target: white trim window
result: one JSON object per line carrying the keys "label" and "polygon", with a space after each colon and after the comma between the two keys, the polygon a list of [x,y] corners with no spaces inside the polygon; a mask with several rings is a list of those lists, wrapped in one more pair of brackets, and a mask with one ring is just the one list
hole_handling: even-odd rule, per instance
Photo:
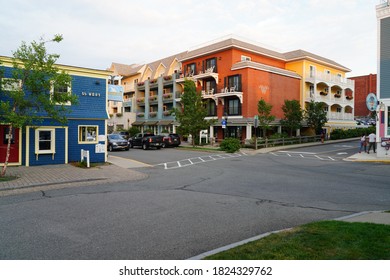
{"label": "white trim window", "polygon": [[[52,100],[56,95],[56,100],[61,100],[61,95],[63,94],[70,95],[71,93],[71,87],[66,85],[60,86],[58,86],[54,84],[53,83],[50,92],[50,96]],[[56,102],[57,105],[63,105],[70,106],[72,102],[68,101],[66,102]]]}
{"label": "white trim window", "polygon": [[82,125],[78,126],[78,140],[79,144],[94,144],[98,143],[98,126],[85,125]]}
{"label": "white trim window", "polygon": [[241,55],[241,61],[251,61],[252,60],[251,57],[245,55]]}
{"label": "white trim window", "polygon": [[43,128],[39,128],[35,130],[35,154],[54,154],[55,152],[55,129]]}

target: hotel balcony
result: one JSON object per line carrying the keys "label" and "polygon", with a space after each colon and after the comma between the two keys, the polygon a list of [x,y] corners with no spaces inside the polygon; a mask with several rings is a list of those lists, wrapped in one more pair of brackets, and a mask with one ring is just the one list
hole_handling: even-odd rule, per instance
{"label": "hotel balcony", "polygon": [[333,103],[334,104],[336,103],[344,106],[348,105],[352,107],[354,107],[354,102],[353,97],[350,97],[344,94],[339,95],[331,93],[327,93],[326,95],[322,95],[320,92],[314,93],[313,93],[309,91],[305,93],[305,101],[308,102],[312,101],[312,100],[316,102],[323,102],[329,104]]}
{"label": "hotel balcony", "polygon": [[202,98],[206,99],[209,98],[213,99],[217,102],[215,103],[218,104],[218,98],[221,98],[222,102],[224,97],[228,97],[235,96],[239,98],[240,100],[241,105],[242,103],[243,92],[237,91],[235,86],[229,88],[227,87],[223,88],[221,92],[214,93],[214,89],[208,90],[209,91],[202,90]]}
{"label": "hotel balcony", "polygon": [[217,84],[218,84],[218,78],[219,74],[215,72],[214,71],[214,67],[210,67],[204,71],[200,71],[196,74],[190,73],[176,80],[177,83],[183,83],[186,79],[194,81],[195,82],[200,80],[201,84],[204,79],[214,78]]}
{"label": "hotel balcony", "polygon": [[333,85],[338,85],[342,87],[343,88],[347,88],[354,89],[354,80],[349,79],[341,77],[342,76],[332,74],[325,72],[321,72],[317,71],[316,73],[309,73],[306,77],[306,82],[310,82],[314,84],[317,84],[322,82],[330,86]]}

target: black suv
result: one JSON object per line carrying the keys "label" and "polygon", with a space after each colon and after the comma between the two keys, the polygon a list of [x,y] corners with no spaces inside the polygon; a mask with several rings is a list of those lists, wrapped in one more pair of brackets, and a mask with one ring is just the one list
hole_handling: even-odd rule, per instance
{"label": "black suv", "polygon": [[159,135],[163,136],[163,147],[176,147],[180,145],[181,143],[180,137],[178,134],[172,133],[162,133]]}
{"label": "black suv", "polygon": [[129,145],[128,141],[119,134],[110,134],[108,135],[107,136],[107,145],[108,151],[119,150],[124,150],[128,151],[129,149]]}

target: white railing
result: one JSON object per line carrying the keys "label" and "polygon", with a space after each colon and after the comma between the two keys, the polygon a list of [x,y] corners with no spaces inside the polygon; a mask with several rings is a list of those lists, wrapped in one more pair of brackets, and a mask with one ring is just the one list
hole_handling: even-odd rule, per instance
{"label": "white railing", "polygon": [[350,87],[354,87],[354,80],[342,77],[341,76],[328,73],[324,72],[316,72],[315,74],[311,73],[308,74],[306,78],[308,80],[314,80],[318,82],[324,81],[322,82],[324,82],[336,84],[341,84]]}

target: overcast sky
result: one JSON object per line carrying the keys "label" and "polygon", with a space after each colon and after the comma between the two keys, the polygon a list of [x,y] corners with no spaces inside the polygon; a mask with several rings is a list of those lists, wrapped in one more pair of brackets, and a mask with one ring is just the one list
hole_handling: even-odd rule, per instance
{"label": "overcast sky", "polygon": [[67,0],[63,1],[43,0],[0,0],[0,55],[10,56],[20,45],[22,41],[28,42],[39,40],[42,36],[49,40],[55,34],[63,34],[64,40],[59,44],[51,44],[49,51],[60,55],[58,63],[89,68],[106,69],[114,62],[127,64],[151,62],[181,52],[222,37],[233,35],[281,52],[302,49],[333,60],[353,70],[348,76],[358,76],[377,72],[377,30],[376,7],[381,0],[236,0],[141,0]]}

